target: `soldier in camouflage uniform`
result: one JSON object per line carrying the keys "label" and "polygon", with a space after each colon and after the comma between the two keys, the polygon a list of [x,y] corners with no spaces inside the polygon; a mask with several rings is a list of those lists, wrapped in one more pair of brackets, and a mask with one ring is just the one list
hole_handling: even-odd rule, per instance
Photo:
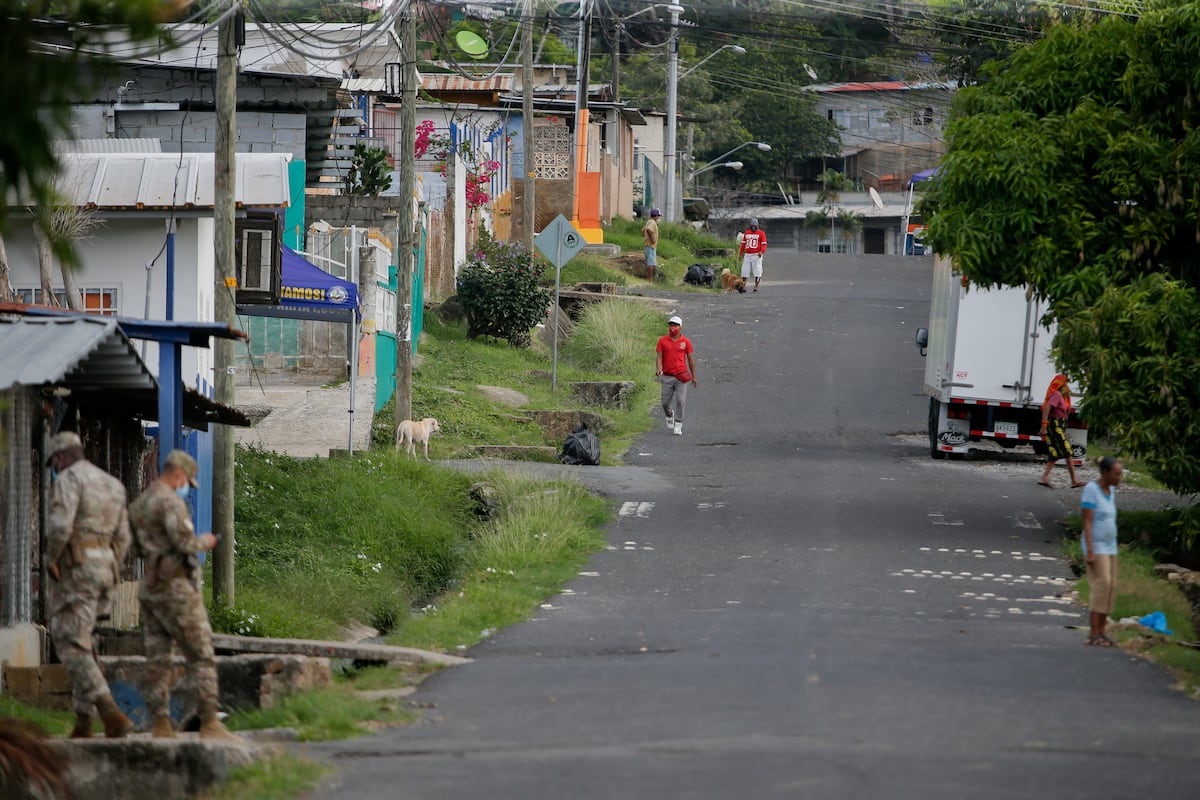
{"label": "soldier in camouflage uniform", "polygon": [[211,532],[196,536],[185,499],[190,487],[196,487],[197,464],[187,453],[174,449],[167,457],[162,474],[128,508],[138,554],[145,559],[145,568],[139,591],[147,666],[142,694],[153,717],[153,735],[158,738],[174,738],[175,732],[169,716],[169,680],[172,676],[175,644],[185,656],[188,674],[196,693],[202,738],[242,741],[223,726],[218,717],[218,680],[211,630],[200,589],[198,553],[214,549],[218,539]]}
{"label": "soldier in camouflage uniform", "polygon": [[72,681],[72,706],[77,715],[71,738],[91,737],[95,712],[99,712],[107,738],[121,738],[134,728],[131,722],[117,707],[93,651],[93,632],[98,618],[110,614],[113,590],[120,580],[120,567],[130,546],[125,487],[115,478],[85,459],[80,438],[73,432],[62,432],[51,438],[46,463],[57,473],[51,492],[45,544],[46,569],[51,579],[48,593],[50,634],[58,656]]}

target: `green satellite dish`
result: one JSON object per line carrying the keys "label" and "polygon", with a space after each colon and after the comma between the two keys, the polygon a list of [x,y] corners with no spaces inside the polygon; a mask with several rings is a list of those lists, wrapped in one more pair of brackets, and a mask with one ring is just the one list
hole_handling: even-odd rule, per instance
{"label": "green satellite dish", "polygon": [[456,34],[455,39],[458,48],[473,58],[481,58],[487,56],[489,49],[487,42],[474,32],[467,30],[462,30]]}

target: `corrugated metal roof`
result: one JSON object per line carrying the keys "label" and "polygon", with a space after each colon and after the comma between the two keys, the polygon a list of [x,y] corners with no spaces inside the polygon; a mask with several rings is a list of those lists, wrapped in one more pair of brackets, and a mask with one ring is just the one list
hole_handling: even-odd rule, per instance
{"label": "corrugated metal roof", "polygon": [[51,385],[92,390],[157,391],[157,382],[144,365],[130,341],[120,330],[114,318],[94,317],[0,319],[0,392],[17,384],[32,386]]}
{"label": "corrugated metal roof", "polygon": [[[17,385],[62,387],[94,407],[146,420],[157,420],[159,386],[115,318],[26,307],[18,312],[31,316],[0,316],[0,392]],[[183,423],[190,427],[205,431],[212,422],[247,427],[251,422],[241,410],[213,401],[190,387],[182,387]],[[224,332],[213,332],[216,324],[144,321],[143,328],[158,328],[157,341],[194,343],[175,334],[190,331],[207,342],[208,336],[223,335],[233,339],[231,329],[223,325]],[[17,307],[8,303],[1,313]],[[137,321],[125,322],[135,328]]]}
{"label": "corrugated metal roof", "polygon": [[457,75],[439,74],[423,75],[422,86],[426,91],[435,92],[505,92],[511,90],[514,82],[512,75],[497,75],[483,79],[469,79]]}
{"label": "corrugated metal roof", "polygon": [[810,84],[801,88],[820,93],[837,93],[875,91],[898,91],[931,90],[940,89],[944,90],[955,89],[955,84],[946,82],[914,82],[892,81],[880,81],[876,82],[861,82]]}
{"label": "corrugated metal roof", "polygon": [[149,138],[107,138],[105,139],[85,139],[59,140],[54,143],[55,152],[60,153],[162,153],[161,140]]}
{"label": "corrugated metal roof", "polygon": [[340,88],[345,91],[355,94],[380,94],[385,92],[386,88],[386,78],[348,78],[342,80]]}
{"label": "corrugated metal roof", "polygon": [[[61,160],[62,172],[55,184],[68,202],[83,207],[111,210],[128,210],[180,208],[207,209],[214,206],[215,155],[210,153],[64,153]],[[260,154],[238,153],[236,163],[236,202],[239,207],[285,207],[289,204],[288,171],[289,154]]]}

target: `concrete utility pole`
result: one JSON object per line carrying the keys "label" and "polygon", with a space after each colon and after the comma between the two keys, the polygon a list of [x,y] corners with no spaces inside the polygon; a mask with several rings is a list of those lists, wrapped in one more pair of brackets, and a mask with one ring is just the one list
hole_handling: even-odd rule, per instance
{"label": "concrete utility pole", "polygon": [[667,222],[677,222],[676,182],[677,178],[677,123],[679,36],[679,16],[682,10],[682,6],[672,5],[669,9],[671,26],[668,47],[667,88],[667,128],[664,152],[664,167],[665,179],[663,211],[663,219]]}
{"label": "concrete utility pole", "polygon": [[402,43],[401,64],[401,79],[399,200],[397,234],[397,283],[396,306],[397,333],[396,360],[395,426],[411,417],[412,387],[411,359],[412,345],[411,338],[412,282],[414,255],[415,132],[416,122],[416,105],[418,75],[416,67],[416,3],[411,1],[397,21],[400,28],[399,37]]}
{"label": "concrete utility pole", "polygon": [[[238,58],[237,35],[240,21],[237,14],[230,14],[220,23],[215,97],[216,117],[214,209],[215,278],[215,321],[234,327],[236,323],[235,221],[236,189],[236,106]],[[232,426],[217,424],[214,428],[212,495],[213,499],[213,531],[219,538],[213,554],[213,599],[215,605],[231,607],[235,601],[234,558],[234,511],[235,507],[234,462],[234,439]],[[234,343],[232,339],[220,338],[214,342],[215,385],[215,401],[230,406],[235,404],[234,374]],[[228,8],[237,0],[229,0]]]}
{"label": "concrete utility pole", "polygon": [[523,214],[524,224],[522,234],[522,242],[528,252],[533,252],[536,229],[536,176],[533,107],[533,28],[535,21],[533,1],[529,0],[525,5],[522,22],[521,40],[522,62],[523,126],[522,126],[524,175],[523,180]]}

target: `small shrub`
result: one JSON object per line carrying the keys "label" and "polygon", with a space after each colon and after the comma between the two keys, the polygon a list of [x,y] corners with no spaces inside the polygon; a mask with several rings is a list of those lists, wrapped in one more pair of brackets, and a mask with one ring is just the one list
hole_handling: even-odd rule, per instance
{"label": "small shrub", "polygon": [[530,343],[530,331],[545,315],[551,299],[550,292],[540,285],[546,264],[517,243],[496,242],[485,234],[478,241],[475,251],[461,271],[458,281],[458,298],[466,311],[469,325],[468,338],[484,335],[505,339],[514,346],[525,347]]}

